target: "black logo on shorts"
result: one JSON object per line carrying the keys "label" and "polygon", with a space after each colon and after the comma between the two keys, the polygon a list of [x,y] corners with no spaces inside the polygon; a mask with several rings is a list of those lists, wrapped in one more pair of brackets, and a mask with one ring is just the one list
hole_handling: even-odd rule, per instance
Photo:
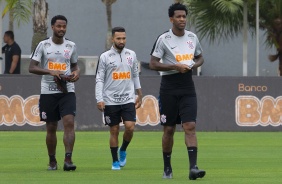
{"label": "black logo on shorts", "polygon": [[111,120],[109,116],[105,116],[105,120],[106,124],[111,124]]}

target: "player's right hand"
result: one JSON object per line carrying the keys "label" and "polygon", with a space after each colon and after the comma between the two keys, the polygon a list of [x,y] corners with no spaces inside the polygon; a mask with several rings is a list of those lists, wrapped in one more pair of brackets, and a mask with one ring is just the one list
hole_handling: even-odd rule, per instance
{"label": "player's right hand", "polygon": [[175,64],[175,69],[181,73],[185,73],[189,71],[190,70],[192,69],[187,65],[185,64]]}
{"label": "player's right hand", "polygon": [[102,112],[104,112],[105,106],[104,102],[100,102],[98,103],[97,104],[97,108]]}
{"label": "player's right hand", "polygon": [[50,70],[50,75],[52,76],[56,76],[60,79],[61,79],[60,74],[64,74],[64,72],[63,71],[55,70]]}

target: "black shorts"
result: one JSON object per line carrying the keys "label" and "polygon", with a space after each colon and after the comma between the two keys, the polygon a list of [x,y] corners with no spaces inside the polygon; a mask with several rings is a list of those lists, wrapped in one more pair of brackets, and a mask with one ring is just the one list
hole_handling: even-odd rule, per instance
{"label": "black shorts", "polygon": [[197,114],[197,98],[195,95],[189,96],[191,95],[179,95],[167,94],[161,93],[159,97],[160,118],[161,124],[161,125],[168,126],[175,126],[173,125],[189,122],[196,122]]}
{"label": "black shorts", "polygon": [[47,94],[41,94],[40,96],[39,103],[40,119],[41,121],[50,122],[59,121],[60,119],[66,115],[74,115],[75,117],[76,111],[76,98],[75,93],[71,92],[66,94],[65,93]]}
{"label": "black shorts", "polygon": [[121,122],[128,121],[136,122],[136,113],[135,104],[133,103],[127,103],[129,104],[119,105],[106,105],[104,111],[104,120],[106,125],[111,126],[117,125]]}

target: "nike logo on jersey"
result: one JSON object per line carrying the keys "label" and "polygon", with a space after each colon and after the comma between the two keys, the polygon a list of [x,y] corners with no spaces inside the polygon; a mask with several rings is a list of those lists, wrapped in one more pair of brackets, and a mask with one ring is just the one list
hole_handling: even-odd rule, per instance
{"label": "nike logo on jersey", "polygon": [[175,47],[171,47],[171,49],[173,49],[177,47],[176,45]]}
{"label": "nike logo on jersey", "polygon": [[50,52],[47,52],[47,55],[51,54],[53,52],[48,53]]}

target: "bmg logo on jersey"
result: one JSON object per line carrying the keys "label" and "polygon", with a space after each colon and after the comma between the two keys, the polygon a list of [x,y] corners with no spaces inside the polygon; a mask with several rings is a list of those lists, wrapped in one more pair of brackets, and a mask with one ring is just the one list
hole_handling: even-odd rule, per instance
{"label": "bmg logo on jersey", "polygon": [[51,70],[55,70],[66,71],[67,70],[67,66],[66,63],[62,63],[56,62],[48,61],[48,69]]}
{"label": "bmg logo on jersey", "polygon": [[185,61],[189,60],[193,60],[194,56],[194,54],[176,54],[175,57],[177,62]]}
{"label": "bmg logo on jersey", "polygon": [[115,80],[127,80],[131,79],[131,72],[113,72],[112,75],[112,79]]}

